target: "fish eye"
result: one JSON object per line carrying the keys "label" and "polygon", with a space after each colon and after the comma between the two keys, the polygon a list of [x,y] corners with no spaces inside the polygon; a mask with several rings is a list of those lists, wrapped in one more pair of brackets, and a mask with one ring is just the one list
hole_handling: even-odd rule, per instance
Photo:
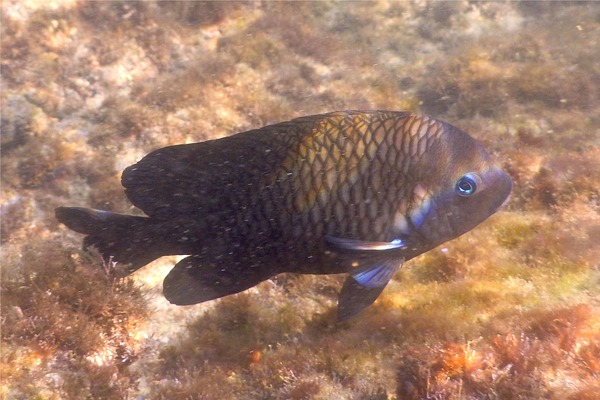
{"label": "fish eye", "polygon": [[457,181],[455,188],[456,193],[461,196],[466,197],[473,195],[477,189],[477,185],[476,181],[470,174],[466,174]]}

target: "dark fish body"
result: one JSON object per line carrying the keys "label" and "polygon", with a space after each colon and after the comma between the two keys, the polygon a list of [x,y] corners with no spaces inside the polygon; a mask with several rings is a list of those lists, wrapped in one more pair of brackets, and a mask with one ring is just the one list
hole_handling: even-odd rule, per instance
{"label": "dark fish body", "polygon": [[164,294],[174,304],[194,304],[242,291],[281,272],[320,274],[349,273],[339,298],[339,318],[344,319],[356,314],[374,301],[403,262],[470,230],[495,212],[506,201],[511,189],[511,179],[493,163],[481,145],[465,133],[446,123],[424,116],[403,112],[379,111],[348,111],[304,117],[207,142],[167,147],[154,151],[124,171],[122,181],[127,197],[149,217],[130,216],[83,208],[61,207],[56,210],[57,218],[73,230],[86,234],[84,245],[96,247],[104,257],[128,266],[130,273],[162,255],[190,255],[178,263],[165,279]]}

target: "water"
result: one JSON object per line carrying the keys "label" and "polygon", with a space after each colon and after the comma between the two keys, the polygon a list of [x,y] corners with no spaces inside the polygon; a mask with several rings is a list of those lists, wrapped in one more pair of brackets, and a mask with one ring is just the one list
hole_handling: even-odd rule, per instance
{"label": "water", "polygon": [[[600,258],[600,70],[600,5],[593,2],[298,2],[46,2],[17,0],[2,2],[2,211],[2,398],[284,399],[413,398],[467,399],[494,398],[596,398],[600,396],[600,314],[599,310]],[[81,237],[54,221],[55,206],[75,205],[136,214],[121,191],[120,171],[157,147],[212,139],[300,116],[344,109],[389,109],[422,112],[452,123],[479,139],[514,179],[513,193],[506,207],[472,232],[406,264],[371,308],[343,325],[335,325],[335,302],[343,277],[282,275],[238,295],[192,307],[172,307],[161,295],[161,283],[176,258],[161,258],[125,281],[116,276],[113,264],[103,265],[98,255],[80,252]]]}

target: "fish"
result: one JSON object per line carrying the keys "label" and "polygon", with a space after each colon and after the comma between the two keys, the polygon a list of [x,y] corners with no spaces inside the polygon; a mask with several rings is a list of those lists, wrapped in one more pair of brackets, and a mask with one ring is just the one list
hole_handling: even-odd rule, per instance
{"label": "fish", "polygon": [[241,292],[281,273],[318,274],[347,274],[338,297],[337,320],[344,321],[358,314],[375,301],[395,274],[405,262],[469,231],[495,213],[508,199],[512,186],[511,178],[492,159],[479,142],[460,129],[429,116],[400,111],[373,110],[355,111],[350,110],[307,116],[209,141],[165,147],[152,152],[124,170],[121,180],[126,196],[146,216],[128,215],[79,207],[60,207],[55,210],[57,220],[76,232],[84,234],[83,246],[96,248],[105,260],[116,262],[131,273],[161,256],[185,255],[164,278],[163,295],[174,305],[197,304]]}

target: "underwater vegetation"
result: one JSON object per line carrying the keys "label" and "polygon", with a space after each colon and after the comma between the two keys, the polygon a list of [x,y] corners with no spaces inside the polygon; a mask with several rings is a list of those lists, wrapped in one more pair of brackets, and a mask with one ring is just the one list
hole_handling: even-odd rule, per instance
{"label": "underwater vegetation", "polygon": [[[600,5],[592,2],[300,2],[103,2],[10,0],[2,2],[1,113],[1,321],[0,396],[7,399],[521,399],[600,399],[600,70]],[[461,127],[485,145],[514,181],[509,205],[473,231],[406,263],[372,307],[353,320],[335,324],[335,302],[343,277],[281,274],[243,293],[198,306],[172,307],[160,296],[160,283],[176,257],[161,258],[126,279],[117,274],[118,266],[103,262],[100,254],[80,251],[80,238],[54,220],[54,207],[68,203],[125,213],[136,213],[121,191],[120,172],[154,149],[174,144],[203,141],[297,117],[343,109],[387,109],[426,113]]]}
{"label": "underwater vegetation", "polygon": [[[2,311],[2,382],[19,383],[18,398],[55,398],[61,392],[72,398],[105,398],[126,395],[138,378],[138,374],[127,369],[137,358],[143,347],[143,329],[149,312],[141,288],[132,281],[118,279],[111,274],[111,265],[95,268],[93,255],[70,249],[60,249],[52,242],[43,239],[25,248],[15,264],[3,264],[1,293]],[[12,398],[12,394],[4,392],[3,398]],[[42,261],[38,258],[41,253],[48,259]],[[38,268],[41,262],[45,268]]]}

